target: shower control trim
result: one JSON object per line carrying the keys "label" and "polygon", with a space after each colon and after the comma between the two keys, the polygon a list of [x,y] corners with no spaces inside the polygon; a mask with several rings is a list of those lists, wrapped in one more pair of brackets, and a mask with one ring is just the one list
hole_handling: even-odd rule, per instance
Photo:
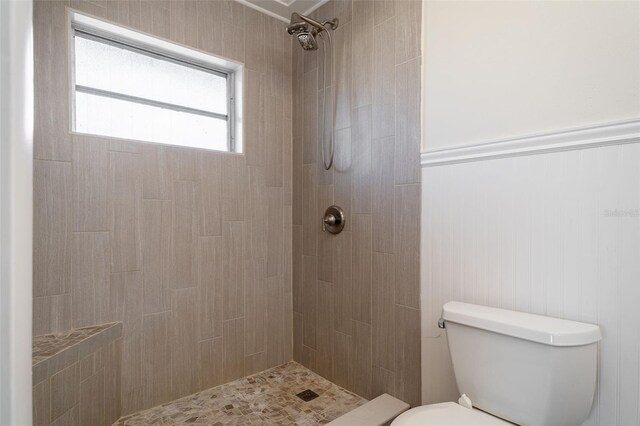
{"label": "shower control trim", "polygon": [[340,207],[333,205],[328,207],[322,219],[322,229],[324,232],[328,232],[332,234],[337,234],[341,232],[344,228],[345,223],[346,219],[343,211]]}

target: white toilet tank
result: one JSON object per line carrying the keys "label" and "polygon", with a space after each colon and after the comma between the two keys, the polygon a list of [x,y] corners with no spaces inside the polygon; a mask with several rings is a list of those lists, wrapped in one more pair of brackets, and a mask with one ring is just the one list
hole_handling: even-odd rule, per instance
{"label": "white toilet tank", "polygon": [[459,391],[471,399],[473,406],[498,417],[522,425],[579,425],[589,416],[596,388],[597,362],[597,343],[601,338],[600,328],[594,325],[537,315],[457,302],[449,302],[443,306],[443,318],[447,333],[452,361]]}

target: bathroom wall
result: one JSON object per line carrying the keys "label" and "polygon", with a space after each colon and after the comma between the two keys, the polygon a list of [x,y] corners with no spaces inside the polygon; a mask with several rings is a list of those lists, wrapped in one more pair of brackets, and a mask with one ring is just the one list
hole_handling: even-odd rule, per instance
{"label": "bathroom wall", "polygon": [[[427,134],[423,142],[421,288],[423,302],[423,402],[430,403],[458,399],[445,333],[436,326],[444,302],[458,300],[599,324],[604,337],[599,346],[598,390],[587,424],[627,425],[640,423],[640,317],[638,313],[640,234],[640,79],[640,5],[636,2],[429,2],[426,10],[425,63],[424,82],[427,89],[423,116]],[[524,134],[545,132],[538,138],[520,138]]]}
{"label": "bathroom wall", "polygon": [[[343,0],[329,2],[313,14],[321,20],[339,17],[340,26],[332,35],[336,54],[335,83],[328,88],[336,91],[335,167],[327,173],[322,167],[321,124],[323,53],[304,52],[297,44],[293,49],[293,90],[294,94],[293,137],[293,265],[294,359],[336,383],[368,399],[386,392],[415,405],[420,403],[419,219],[420,176],[419,161],[420,139],[420,31],[421,1],[396,1]],[[347,225],[340,235],[322,233],[321,218],[326,208],[333,204],[343,207]]]}
{"label": "bathroom wall", "polygon": [[460,144],[475,143],[510,137],[640,117],[640,5],[637,1],[551,2],[525,1],[512,2],[496,1],[426,1],[425,6],[425,105],[425,137],[422,143],[422,149],[438,149]]}
{"label": "bathroom wall", "polygon": [[[122,406],[124,415],[291,360],[291,254],[292,187],[291,172],[291,40],[283,30],[283,23],[232,1],[37,1],[34,14],[36,107],[34,191],[34,335],[113,321],[123,321]],[[244,155],[69,134],[67,79],[67,30],[65,12],[67,6],[147,33],[245,63],[245,92]]]}

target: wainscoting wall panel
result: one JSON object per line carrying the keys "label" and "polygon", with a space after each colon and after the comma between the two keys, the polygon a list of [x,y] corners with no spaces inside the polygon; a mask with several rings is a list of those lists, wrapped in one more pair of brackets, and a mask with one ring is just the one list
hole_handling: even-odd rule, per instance
{"label": "wainscoting wall panel", "polygon": [[455,300],[541,314],[599,324],[603,334],[600,350],[598,388],[593,409],[585,425],[630,425],[640,423],[640,284],[640,144],[637,135],[634,140],[620,141],[626,144],[597,147],[573,147],[571,151],[546,153],[534,152],[516,157],[468,160],[464,163],[423,167],[422,172],[422,297],[423,401],[429,403],[458,397],[448,354],[446,336],[437,326],[443,303]]}
{"label": "wainscoting wall panel", "polygon": [[[113,321],[123,321],[122,410],[125,415],[291,360],[291,262],[286,261],[291,245],[291,137],[291,42],[283,23],[233,1],[204,0],[126,1],[43,0],[34,2],[34,16],[36,109],[34,215],[34,335],[39,335]],[[207,52],[245,62],[244,155],[70,134],[68,127],[67,7]]]}

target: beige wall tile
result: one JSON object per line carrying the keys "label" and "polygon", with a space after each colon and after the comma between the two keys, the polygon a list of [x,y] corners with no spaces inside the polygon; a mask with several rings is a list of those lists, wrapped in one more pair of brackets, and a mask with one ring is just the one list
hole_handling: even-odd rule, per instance
{"label": "beige wall tile", "polygon": [[367,104],[371,104],[373,100],[373,81],[374,11],[374,2],[370,0],[353,0],[353,18],[352,22],[353,28],[353,46],[357,46],[353,51],[353,107],[356,108]]}
{"label": "beige wall tile", "polygon": [[75,405],[79,403],[80,391],[80,384],[79,363],[74,363],[69,367],[55,374],[51,377],[50,386],[51,404],[50,408],[51,412],[51,419],[57,418]]}
{"label": "beige wall tile", "polygon": [[245,231],[243,222],[225,222],[223,232],[224,244],[226,257],[223,268],[223,286],[224,310],[224,320],[238,318],[244,315],[244,286],[243,275],[244,271],[243,258],[243,242],[245,238],[244,233]]}
{"label": "beige wall tile", "polygon": [[317,201],[316,169],[314,164],[308,165],[305,164],[303,171],[304,172],[303,181],[303,254],[312,256],[317,253],[317,248],[318,230],[321,225],[321,216],[318,216]]}
{"label": "beige wall tile", "polygon": [[303,118],[304,122],[303,131],[303,160],[304,164],[315,163],[318,148],[317,144],[318,126],[318,94],[315,89],[318,76],[317,69],[312,70],[305,72],[303,82],[303,90],[304,95],[302,99],[303,104],[302,106],[304,115]]}
{"label": "beige wall tile", "polygon": [[[373,61],[374,65],[373,74],[373,105],[372,109],[373,129],[372,138],[380,138],[394,135],[395,129],[395,64],[388,58],[393,58],[395,53],[395,19],[389,19],[378,25],[376,25],[374,35],[374,49]],[[381,1],[377,0],[375,6],[377,11],[379,4],[385,4]]]}
{"label": "beige wall tile", "polygon": [[140,156],[135,154],[116,152],[109,152],[109,191],[111,268],[112,272],[132,271],[141,269],[140,213],[142,200],[142,176],[140,172]]}
{"label": "beige wall tile", "polygon": [[354,326],[353,345],[354,349],[353,358],[353,388],[355,393],[369,399],[373,398],[372,389],[372,346],[371,325],[363,323],[359,321],[354,321]]}
{"label": "beige wall tile", "polygon": [[282,187],[283,183],[283,149],[284,135],[283,112],[283,100],[280,93],[276,96],[266,96],[265,101],[265,137],[264,142],[266,146],[265,158],[266,186]]}
{"label": "beige wall tile", "polygon": [[173,212],[171,200],[144,200],[142,211],[142,246],[143,254],[142,265],[144,290],[143,295],[143,311],[145,315],[165,311],[170,308],[170,290],[172,286],[174,258],[172,240]]}
{"label": "beige wall tile", "polygon": [[402,306],[396,305],[396,359],[395,378],[396,388],[395,393],[397,397],[415,407],[421,404],[420,396],[421,387],[420,326],[420,314],[419,310]]}
{"label": "beige wall tile", "polygon": [[372,125],[372,110],[370,105],[362,107],[353,110],[353,127],[351,128],[352,158],[353,173],[352,214],[372,214],[372,141],[371,137]]}
{"label": "beige wall tile", "polygon": [[372,346],[373,364],[390,371],[395,371],[395,342],[397,330],[395,320],[394,284],[395,270],[395,258],[392,254],[373,252],[372,308]]}
{"label": "beige wall tile", "polygon": [[98,324],[98,320],[103,316],[109,305],[102,302],[108,300],[110,292],[109,251],[109,235],[105,232],[82,232],[73,234],[72,297],[72,324],[74,328]]}
{"label": "beige wall tile", "polygon": [[352,368],[353,364],[353,347],[352,336],[337,331],[333,331],[333,376],[332,381],[337,384],[347,389],[353,389],[353,372]]}
{"label": "beige wall tile", "polygon": [[266,339],[265,330],[270,328],[265,324],[267,311],[266,280],[266,266],[264,258],[252,258],[248,256],[244,258],[244,310],[245,314],[244,351],[247,356],[265,351],[266,346],[265,337]]}
{"label": "beige wall tile", "polygon": [[[161,403],[171,400],[171,355],[170,346],[171,326],[170,321],[171,315],[170,311],[156,314],[145,315],[143,321],[143,343],[142,347],[143,351],[142,361],[143,383],[143,405],[146,407],[152,407]],[[123,414],[127,414],[129,410],[123,409]],[[123,397],[123,402],[127,400]]]}
{"label": "beige wall tile", "polygon": [[85,425],[91,425],[102,426],[107,424],[105,416],[104,380],[105,369],[102,369],[93,375],[80,383],[80,403],[79,408],[80,420],[80,424]]}
{"label": "beige wall tile", "polygon": [[222,336],[223,308],[224,299],[223,296],[223,266],[225,257],[223,237],[200,237],[199,241],[200,247],[198,298],[198,308],[200,340],[206,340]]}
{"label": "beige wall tile", "polygon": [[304,278],[303,271],[303,255],[302,251],[303,241],[303,236],[302,227],[298,225],[293,225],[292,236],[293,236],[292,253],[292,278],[293,300],[293,306],[294,312],[303,312],[303,294],[302,296]]}
{"label": "beige wall tile", "polygon": [[398,3],[394,0],[373,0],[374,4],[374,8],[375,24],[377,25],[393,16],[395,12],[395,3]]}
{"label": "beige wall tile", "polygon": [[201,183],[197,188],[199,192],[198,198],[201,204],[199,217],[200,221],[199,231],[200,235],[211,236],[222,235],[222,222],[221,195],[223,180],[221,164],[222,160],[220,154],[209,152],[200,152],[202,168],[202,179]]}
{"label": "beige wall tile", "polygon": [[386,138],[372,140],[372,162],[375,166],[372,171],[373,172],[372,181],[372,216],[374,233],[373,234],[373,249],[380,252],[394,253],[394,230],[391,224],[394,223],[394,165],[395,137],[388,137]]}
{"label": "beige wall tile", "polygon": [[[327,282],[333,282],[333,258],[335,235],[328,232],[318,232],[318,243],[317,253],[318,257],[318,279]],[[334,204],[334,196],[333,185],[318,185],[317,192],[318,199],[317,206],[318,210],[314,217],[320,218],[324,217],[324,213],[328,207]],[[321,227],[319,218],[317,226]]]}
{"label": "beige wall tile", "polygon": [[33,334],[34,336],[65,331],[71,328],[71,318],[72,302],[71,293],[61,295],[34,297],[33,302]]}
{"label": "beige wall tile", "polygon": [[347,334],[352,334],[352,322],[353,314],[352,305],[353,295],[352,290],[353,286],[352,243],[352,231],[345,231],[335,236],[334,245],[335,251],[333,259],[334,279],[334,298],[333,302],[334,330]]}
{"label": "beige wall tile", "polygon": [[317,299],[317,360],[315,372],[331,381],[333,372],[332,352],[333,354],[333,315],[332,311],[333,295],[333,284],[319,280],[317,286],[318,290]]}
{"label": "beige wall tile", "polygon": [[420,184],[396,186],[395,195],[395,217],[394,224],[396,261],[395,288],[395,303],[418,309],[420,296],[419,287],[419,257],[420,243],[419,239],[420,219]]}
{"label": "beige wall tile", "polygon": [[199,349],[199,371],[198,375],[199,381],[198,389],[205,389],[216,386],[223,383],[223,340],[221,336],[217,338],[205,340],[198,343]]}
{"label": "beige wall tile", "polygon": [[50,422],[50,404],[51,400],[50,389],[50,383],[48,379],[42,381],[33,387],[33,426],[49,426]]}
{"label": "beige wall tile", "polygon": [[230,320],[224,322],[223,329],[224,348],[223,361],[223,378],[224,382],[228,382],[234,380],[243,376],[244,372],[244,317]]}
{"label": "beige wall tile", "polygon": [[294,311],[293,316],[293,359],[297,362],[302,363],[302,357],[303,359],[302,350],[303,346],[302,342],[303,330],[303,314]]}
{"label": "beige wall tile", "polygon": [[267,279],[268,283],[268,289],[266,297],[266,327],[270,332],[269,336],[266,340],[266,356],[268,365],[278,365],[287,361],[285,358],[285,348],[284,343],[288,333],[285,333],[285,322],[284,324],[285,311],[284,294],[278,289],[282,286],[279,281],[282,281],[277,277],[272,277]]}
{"label": "beige wall tile", "polygon": [[143,340],[146,336],[147,331],[143,322],[143,285],[141,273],[136,271],[124,273],[125,289],[124,287],[125,300],[123,324],[122,361],[122,379],[121,388],[123,414],[127,414],[140,410],[145,406],[143,393],[144,377],[143,363],[145,359],[143,355]]}
{"label": "beige wall tile", "polygon": [[166,200],[172,198],[172,173],[173,169],[171,159],[169,152],[170,148],[166,146],[150,144],[142,144],[141,149],[141,154],[143,174],[143,197],[146,199],[162,199]]}
{"label": "beige wall tile", "polygon": [[223,56],[227,58],[241,62],[244,62],[245,58],[245,34],[244,27],[235,25],[227,22],[222,23]]}
{"label": "beige wall tile", "polygon": [[244,195],[248,189],[248,176],[246,172],[245,161],[244,156],[228,155],[223,158],[222,165],[222,173],[224,178],[224,182],[222,186],[222,219],[226,221],[241,221],[245,219],[245,210]]}
{"label": "beige wall tile", "polygon": [[[246,94],[245,111],[246,122],[244,126],[243,149],[246,159],[248,165],[265,165],[266,144],[265,139],[265,118],[270,114],[265,109],[264,80],[263,74],[247,67],[245,73],[245,85],[244,90]],[[254,27],[251,34],[257,30]]]}
{"label": "beige wall tile", "polygon": [[[336,63],[334,80],[336,84],[335,99],[335,108],[336,112],[335,129],[342,129],[351,126],[352,90],[352,77],[353,73],[352,68],[353,61],[352,48],[352,23],[340,21],[340,25],[334,34],[335,52]],[[359,45],[356,50],[361,48]]]}
{"label": "beige wall tile", "polygon": [[265,48],[265,29],[266,17],[265,15],[250,8],[245,8],[245,45],[246,49],[245,54],[245,67],[260,72],[264,72],[266,67]]}
{"label": "beige wall tile", "polygon": [[420,0],[407,0],[396,2],[395,7],[396,23],[396,43],[395,56],[396,64],[403,63],[420,55],[421,28],[422,10],[421,11],[422,3]]}
{"label": "beige wall tile", "polygon": [[421,59],[417,58],[396,67],[396,121],[395,166],[395,184],[420,183],[420,163],[419,159],[420,151],[420,88],[421,76],[420,71]]}
{"label": "beige wall tile", "polygon": [[170,326],[172,330],[171,339],[171,347],[172,397],[175,398],[195,392],[198,386],[197,370],[192,366],[197,365],[198,353],[195,349],[198,341],[197,330],[197,288],[187,288],[172,291],[171,304],[171,313]]}
{"label": "beige wall tile", "polygon": [[71,251],[72,207],[71,198],[72,164],[64,162],[34,160],[34,213],[33,270],[33,293],[34,297],[67,293],[71,287],[70,275],[71,265]]}
{"label": "beige wall tile", "polygon": [[283,205],[282,188],[274,187],[266,187],[267,213],[266,242],[267,240],[266,261],[266,277],[281,276],[283,273],[284,241],[283,227],[285,226],[284,219]]}
{"label": "beige wall tile", "polygon": [[81,426],[80,419],[80,413],[79,404],[77,404],[56,419],[51,422],[51,426]]}
{"label": "beige wall tile", "polygon": [[111,425],[121,416],[122,412],[121,390],[122,358],[122,337],[110,343],[106,348],[104,361],[105,369],[104,398],[105,396],[105,419],[107,424]]}
{"label": "beige wall tile", "polygon": [[268,368],[267,357],[266,351],[262,351],[254,354],[245,356],[244,364],[245,366],[245,370],[244,375],[250,375],[262,371]]}
{"label": "beige wall tile", "polygon": [[198,225],[199,221],[198,217],[197,184],[190,181],[174,181],[174,191],[175,199],[173,205],[173,240],[174,268],[175,278],[173,284],[173,288],[181,288],[194,287],[197,285],[198,263],[197,255],[198,245]]}
{"label": "beige wall tile", "polygon": [[109,231],[109,207],[108,203],[109,197],[109,141],[100,138],[81,136],[73,136],[73,159],[74,231]]}
{"label": "beige wall tile", "polygon": [[293,190],[293,148],[292,144],[293,140],[292,131],[292,122],[290,118],[285,118],[283,121],[283,142],[282,154],[283,160],[282,160],[283,190],[283,198],[284,205],[292,206]]}
{"label": "beige wall tile", "polygon": [[352,256],[353,268],[352,307],[353,310],[352,315],[353,319],[369,324],[371,323],[371,301],[372,261],[372,224],[370,215],[353,215],[353,249]]}
{"label": "beige wall tile", "polygon": [[[352,161],[351,128],[336,131],[335,169],[334,167],[334,202],[343,209],[347,218],[351,218],[352,208],[353,165]],[[345,230],[351,230],[351,220],[347,220],[345,224]]]}
{"label": "beige wall tile", "polygon": [[303,344],[312,348],[316,348],[317,312],[317,258],[314,256],[304,256],[303,261],[303,312],[304,316],[303,331]]}
{"label": "beige wall tile", "polygon": [[61,161],[72,161],[72,139],[69,133],[69,109],[58,105],[59,99],[67,99],[67,23],[66,10],[67,2],[57,1],[39,1],[34,3],[34,50],[35,98],[34,109],[37,118],[34,123],[34,158]]}
{"label": "beige wall tile", "polygon": [[395,373],[374,365],[372,371],[372,394],[374,397],[380,395],[384,393],[391,395],[395,394]]}

